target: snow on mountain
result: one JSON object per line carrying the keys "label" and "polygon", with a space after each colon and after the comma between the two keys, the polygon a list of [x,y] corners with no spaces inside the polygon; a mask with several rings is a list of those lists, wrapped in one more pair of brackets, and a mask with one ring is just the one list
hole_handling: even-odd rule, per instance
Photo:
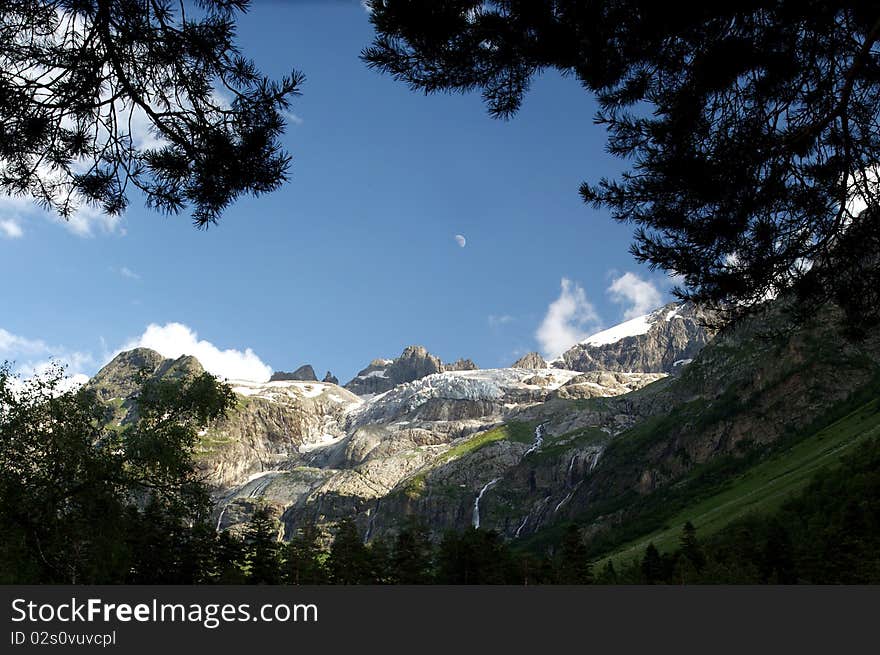
{"label": "snow on mountain", "polygon": [[713,331],[706,327],[706,320],[711,318],[706,312],[690,303],[670,303],[652,312],[636,317],[594,334],[573,346],[549,364],[554,367],[585,372],[603,370],[611,371],[652,373],[657,372],[672,373],[679,369],[685,360],[690,360],[713,336]]}
{"label": "snow on mountain", "polygon": [[580,343],[589,345],[598,346],[617,342],[626,337],[635,336],[647,333],[650,329],[654,322],[652,318],[655,314],[646,314],[624,322],[595,334],[580,342]]}
{"label": "snow on mountain", "polygon": [[384,421],[391,417],[398,417],[414,410],[433,399],[457,401],[479,401],[505,403],[511,401],[513,396],[517,398],[526,398],[536,391],[550,391],[558,388],[580,373],[559,369],[522,369],[506,368],[453,371],[433,374],[411,382],[399,385],[388,391],[370,398],[365,404],[353,410],[353,421],[358,424]]}

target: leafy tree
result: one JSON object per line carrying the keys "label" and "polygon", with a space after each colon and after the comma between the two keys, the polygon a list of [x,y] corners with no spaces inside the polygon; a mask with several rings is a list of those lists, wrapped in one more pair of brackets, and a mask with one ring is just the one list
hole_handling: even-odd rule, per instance
{"label": "leafy tree", "polygon": [[144,194],[148,205],[162,212],[175,214],[190,206],[195,225],[206,226],[217,221],[225,208],[241,195],[269,193],[286,180],[290,159],[278,143],[291,97],[297,94],[304,78],[296,70],[276,82],[260,74],[253,62],[242,55],[235,44],[235,16],[248,8],[249,0],[201,0],[194,6],[162,0],[12,0],[4,3],[0,24],[0,192],[30,197],[67,218],[83,202],[112,215],[124,211],[131,186]]}
{"label": "leafy tree", "polygon": [[585,183],[580,191],[585,202],[610,209],[615,219],[636,225],[633,253],[637,259],[682,277],[686,289],[677,289],[678,296],[738,311],[759,306],[766,298],[794,289],[808,315],[814,305],[831,300],[843,306],[854,327],[880,321],[880,189],[877,184],[880,149],[880,12],[873,3],[831,4],[815,0],[768,3],[704,3],[699,6],[650,2],[563,0],[375,0],[371,2],[376,38],[361,56],[370,65],[426,93],[480,90],[492,116],[508,118],[519,109],[532,77],[549,68],[574,77],[599,100],[598,123],[608,128],[608,151],[633,163],[619,179]]}
{"label": "leafy tree", "polygon": [[[181,533],[207,516],[208,497],[195,472],[192,455],[199,429],[226,413],[232,398],[229,388],[209,375],[168,381],[146,381],[136,403],[136,417],[123,428],[106,424],[106,409],[89,388],[64,391],[63,369],[57,366],[45,375],[22,381],[16,379],[5,364],[0,367],[0,521],[6,527],[0,537],[0,565],[7,582],[53,583],[125,583],[132,570],[137,578],[160,576],[164,581],[177,575],[181,554]],[[154,558],[149,572],[147,563],[150,552],[165,554]],[[139,535],[151,543],[138,542]]]}

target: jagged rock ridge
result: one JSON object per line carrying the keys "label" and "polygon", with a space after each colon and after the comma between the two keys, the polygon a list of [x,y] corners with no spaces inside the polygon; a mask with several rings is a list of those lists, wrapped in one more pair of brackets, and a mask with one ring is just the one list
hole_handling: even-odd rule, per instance
{"label": "jagged rock ridge", "polygon": [[269,381],[318,381],[314,370],[312,366],[308,364],[305,365],[301,366],[292,372],[277,371],[272,373]]}
{"label": "jagged rock ridge", "polygon": [[550,364],[555,367],[583,372],[596,371],[610,371],[676,374],[684,365],[691,362],[715,333],[705,325],[711,319],[711,315],[690,303],[671,303],[649,314],[632,319],[614,327],[596,334],[571,348]]}
{"label": "jagged rock ridge", "polygon": [[359,372],[356,377],[346,384],[345,388],[358,395],[367,396],[383,393],[398,385],[417,380],[436,373],[451,371],[477,370],[479,368],[469,359],[462,359],[450,364],[445,364],[436,356],[428,352],[423,346],[415,345],[406,347],[398,358],[392,360],[384,359],[373,360],[370,365]]}
{"label": "jagged rock ridge", "polygon": [[511,365],[512,368],[541,369],[548,368],[548,364],[540,354],[536,352],[532,352],[523,356]]}

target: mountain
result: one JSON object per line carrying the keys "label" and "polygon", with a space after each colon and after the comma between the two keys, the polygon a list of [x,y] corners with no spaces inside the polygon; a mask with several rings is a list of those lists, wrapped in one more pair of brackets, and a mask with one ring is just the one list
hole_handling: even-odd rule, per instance
{"label": "mountain", "polygon": [[610,371],[675,373],[682,366],[692,361],[701,348],[707,344],[714,334],[706,325],[714,316],[690,303],[671,303],[651,313],[637,317],[591,336],[572,347],[551,363],[555,367],[584,372],[601,370]]}
{"label": "mountain", "polygon": [[415,345],[406,348],[398,358],[392,360],[384,359],[373,360],[370,365],[359,372],[356,377],[346,384],[345,388],[358,395],[369,396],[386,392],[398,385],[417,380],[432,374],[451,371],[477,370],[477,366],[470,359],[461,359],[451,364],[445,364],[437,357],[428,352],[423,346]]}
{"label": "mountain", "polygon": [[512,368],[541,369],[548,368],[548,364],[540,354],[536,352],[532,352],[523,356],[511,365]]}
{"label": "mountain", "polygon": [[318,381],[313,366],[306,364],[291,372],[276,371],[272,373],[269,381],[290,381],[294,380],[299,381]]}
{"label": "mountain", "polygon": [[[479,524],[531,549],[558,542],[559,529],[575,523],[593,557],[628,552],[650,535],[675,541],[679,517],[699,517],[697,528],[714,529],[751,507],[772,507],[806,480],[809,472],[851,446],[880,425],[880,413],[869,406],[880,394],[880,345],[876,334],[856,344],[843,339],[835,312],[817,315],[809,326],[792,326],[778,302],[765,312],[714,336],[698,324],[702,313],[688,306],[667,306],[640,319],[638,328],[624,323],[603,336],[569,350],[591,357],[564,359],[542,368],[451,369],[421,347],[409,347],[397,360],[376,360],[354,380],[384,379],[384,391],[367,396],[365,381],[340,387],[329,382],[278,381],[261,384],[233,383],[238,403],[227,419],[205,431],[198,449],[198,463],[213,488],[218,528],[238,530],[260,504],[269,504],[282,521],[287,539],[306,522],[330,531],[343,518],[353,518],[365,541],[392,534],[412,516],[424,522],[433,536]],[[151,351],[140,349],[119,355],[90,382],[117,409],[113,419],[124,422],[141,368],[163,376],[201,370],[193,358],[165,360]],[[607,362],[609,370],[561,369],[565,360],[585,367]],[[674,365],[680,355],[693,355],[692,363]],[[518,363],[540,366],[539,357]]]}

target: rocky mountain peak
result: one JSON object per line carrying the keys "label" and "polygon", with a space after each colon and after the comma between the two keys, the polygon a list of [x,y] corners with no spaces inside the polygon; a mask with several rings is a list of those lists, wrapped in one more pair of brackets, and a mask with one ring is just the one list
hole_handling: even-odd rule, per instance
{"label": "rocky mountain peak", "polygon": [[336,385],[340,384],[338,378],[335,376],[328,370],[323,378],[322,382]]}
{"label": "rocky mountain peak", "polygon": [[554,367],[583,372],[604,370],[611,371],[649,373],[676,373],[698,353],[715,334],[705,325],[712,320],[709,313],[691,303],[674,302],[666,305],[648,314],[634,318],[595,334],[575,345],[550,364]]}
{"label": "rocky mountain peak", "polygon": [[548,368],[548,364],[540,354],[536,352],[532,352],[523,356],[511,365],[512,368],[539,369],[543,369]]}
{"label": "rocky mountain peak", "polygon": [[291,372],[277,371],[272,374],[269,381],[316,381],[318,380],[312,365],[306,364]]}
{"label": "rocky mountain peak", "polygon": [[146,348],[136,348],[118,354],[89,381],[88,387],[96,391],[99,397],[105,400],[112,398],[127,398],[139,389],[141,376],[159,378],[164,377],[175,378],[196,376],[204,372],[204,368],[195,357],[184,355],[176,359],[165,358],[156,351]]}
{"label": "rocky mountain peak", "polygon": [[461,359],[451,364],[444,364],[440,358],[430,353],[423,345],[412,345],[406,347],[398,358],[393,360],[381,359],[374,359],[367,368],[361,370],[355,378],[345,385],[345,388],[359,395],[368,395],[386,392],[400,384],[414,381],[436,373],[451,371],[477,370],[479,368],[470,359]]}
{"label": "rocky mountain peak", "polygon": [[466,359],[462,358],[452,363],[443,364],[443,372],[453,371],[479,370],[479,368],[470,358]]}

